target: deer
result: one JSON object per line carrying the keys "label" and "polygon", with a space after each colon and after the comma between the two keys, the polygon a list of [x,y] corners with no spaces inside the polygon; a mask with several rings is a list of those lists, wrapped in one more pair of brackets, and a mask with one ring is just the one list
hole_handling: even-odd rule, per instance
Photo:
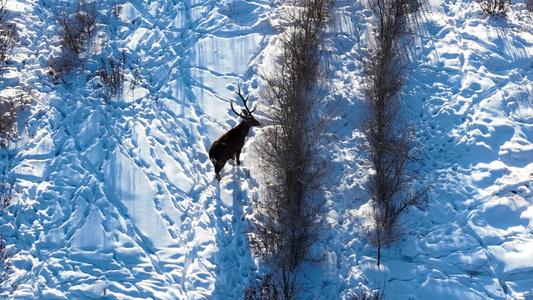
{"label": "deer", "polygon": [[252,114],[257,107],[252,110],[248,109],[248,104],[249,94],[245,98],[242,94],[239,86],[237,91],[235,92],[241,99],[244,105],[244,108],[241,113],[238,113],[233,106],[233,100],[231,100],[230,105],[233,112],[242,119],[242,121],[223,135],[212,144],[209,150],[209,157],[215,168],[215,175],[217,180],[221,182],[221,177],[220,172],[221,170],[229,159],[235,159],[237,165],[240,165],[240,154],[245,141],[246,136],[248,135],[251,127],[260,126],[260,123],[256,120]]}

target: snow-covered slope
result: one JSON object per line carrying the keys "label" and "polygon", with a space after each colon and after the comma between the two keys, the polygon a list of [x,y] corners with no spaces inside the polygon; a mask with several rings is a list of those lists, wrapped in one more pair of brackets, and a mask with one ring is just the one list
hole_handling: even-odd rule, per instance
{"label": "snow-covered slope", "polygon": [[[55,14],[60,7],[55,0],[10,1],[10,20],[17,23],[20,43],[0,79],[3,93],[21,83],[31,85],[35,103],[31,112],[21,115],[21,136],[2,152],[2,180],[15,183],[16,195],[11,206],[1,211],[0,233],[14,252],[11,274],[0,292],[1,297],[21,299],[78,299],[107,297],[113,299],[240,299],[258,267],[247,245],[245,220],[258,187],[252,176],[254,154],[250,152],[253,132],[246,143],[240,168],[230,162],[222,172],[222,182],[217,182],[206,152],[212,141],[238,122],[228,104],[238,83],[257,102],[260,119],[260,72],[273,63],[269,58],[275,47],[275,34],[270,25],[277,23],[279,2],[234,0],[212,1],[130,1],[122,3],[117,17],[111,3],[102,2],[99,33],[89,46],[88,70],[73,74],[56,86],[46,70],[47,60],[59,50]],[[345,299],[364,286],[384,290],[386,299],[532,299],[533,293],[533,109],[532,98],[533,20],[522,3],[514,3],[507,19],[485,16],[474,1],[431,0],[420,26],[418,47],[412,50],[413,62],[404,92],[410,118],[418,130],[420,161],[415,163],[420,186],[432,185],[429,207],[411,212],[406,224],[410,232],[403,241],[385,252],[380,270],[375,265],[375,252],[361,236],[358,219],[364,212],[368,198],[364,186],[367,170],[359,129],[362,74],[358,59],[366,46],[372,14],[363,1],[338,1],[335,5],[325,54],[332,98],[339,100],[338,116],[332,120],[327,150],[332,166],[328,189],[328,219],[330,226],[318,248],[323,248],[324,261],[308,267],[305,299]],[[123,51],[127,55],[126,82],[123,93],[106,101],[104,91],[94,76],[100,57],[119,57]],[[130,89],[137,66],[143,82]]]}
{"label": "snow-covered slope", "polygon": [[[479,8],[475,1],[430,1],[428,13],[422,18],[419,47],[412,50],[413,62],[409,80],[405,89],[405,104],[409,109],[409,117],[415,125],[420,147],[418,155],[422,160],[413,166],[423,185],[431,185],[429,208],[423,212],[413,212],[406,222],[412,234],[389,252],[389,258],[383,270],[377,270],[373,263],[375,254],[366,245],[365,240],[347,239],[341,243],[355,248],[353,255],[348,258],[341,256],[353,270],[347,273],[355,279],[348,286],[355,286],[359,280],[384,289],[387,298],[396,299],[528,299],[533,297],[533,230],[532,206],[533,156],[533,138],[531,82],[533,41],[531,17],[522,3],[513,5],[507,20],[495,17],[487,17]],[[357,223],[349,222],[345,213],[340,232],[355,234]],[[356,78],[348,77],[351,66],[347,57],[344,72],[339,72],[340,82],[356,82]],[[346,53],[340,46],[341,55],[356,58],[357,50]],[[337,203],[335,211],[342,212],[349,205]],[[345,176],[355,181],[361,176],[354,167],[355,176]]]}

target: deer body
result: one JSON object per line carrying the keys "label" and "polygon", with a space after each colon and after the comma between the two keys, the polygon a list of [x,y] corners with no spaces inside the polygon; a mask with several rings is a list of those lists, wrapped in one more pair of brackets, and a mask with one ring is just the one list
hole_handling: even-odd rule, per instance
{"label": "deer body", "polygon": [[235,93],[240,96],[244,103],[245,109],[239,115],[233,107],[233,103],[231,101],[231,108],[236,114],[242,118],[242,121],[236,126],[223,135],[212,144],[209,150],[209,157],[215,168],[215,173],[217,180],[221,180],[220,170],[221,170],[229,159],[235,159],[237,164],[240,165],[240,154],[245,141],[245,139],[248,134],[251,127],[261,125],[252,115],[252,113],[255,109],[251,111],[248,108],[246,103],[249,97],[245,99],[242,95],[239,87],[239,91]]}

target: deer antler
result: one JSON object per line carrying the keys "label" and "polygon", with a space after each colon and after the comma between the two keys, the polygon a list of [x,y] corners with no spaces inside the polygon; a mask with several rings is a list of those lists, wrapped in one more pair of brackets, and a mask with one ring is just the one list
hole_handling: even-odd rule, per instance
{"label": "deer antler", "polygon": [[239,113],[234,109],[233,104],[233,100],[231,100],[230,104],[231,108],[235,114],[241,117],[242,117],[244,116],[240,113]]}
{"label": "deer antler", "polygon": [[247,102],[249,98],[249,94],[245,99],[241,92],[240,85],[238,85],[238,90],[239,91],[235,92],[242,100],[245,108],[247,112],[247,113],[251,115],[255,110],[257,108],[255,108],[252,110],[249,109],[247,105]]}

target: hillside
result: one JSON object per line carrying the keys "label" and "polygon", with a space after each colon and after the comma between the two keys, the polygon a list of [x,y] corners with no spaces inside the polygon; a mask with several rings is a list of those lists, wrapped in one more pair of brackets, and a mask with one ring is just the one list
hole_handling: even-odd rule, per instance
{"label": "hillside", "polygon": [[[261,128],[253,128],[244,147],[240,167],[230,161],[222,171],[222,182],[217,181],[207,152],[212,142],[240,121],[229,106],[238,84],[257,107],[256,116],[261,123],[269,123],[261,111],[262,72],[270,67],[277,43],[273,25],[279,24],[282,2],[257,0],[103,1],[99,7],[97,33],[87,45],[84,65],[60,79],[50,74],[49,61],[60,53],[57,16],[63,11],[76,10],[75,2],[43,0],[8,0],[8,21],[16,24],[17,43],[0,76],[1,96],[23,93],[32,98],[32,106],[18,112],[18,136],[0,150],[1,181],[14,187],[9,206],[0,211],[0,232],[10,253],[8,278],[0,285],[0,296],[9,299],[240,299],[255,276],[265,271],[249,249],[246,233],[254,199],[259,196],[258,168],[252,146]],[[349,299],[363,289],[382,289],[386,299],[533,299],[533,20],[533,14],[527,11],[524,3],[513,2],[507,18],[485,15],[474,0],[430,0],[420,21],[403,97],[410,121],[417,130],[417,151],[412,168],[417,174],[417,187],[431,186],[428,206],[411,211],[405,225],[409,232],[403,240],[384,252],[380,269],[376,265],[375,252],[360,233],[369,197],[365,185],[369,172],[361,129],[364,72],[359,61],[367,50],[373,14],[364,1],[337,1],[334,7],[323,54],[327,69],[328,102],[338,104],[323,140],[332,171],[327,178],[327,229],[317,247],[324,259],[305,268],[304,299]],[[110,95],[97,76],[102,59],[119,59],[125,53],[124,87],[117,95]]]}

